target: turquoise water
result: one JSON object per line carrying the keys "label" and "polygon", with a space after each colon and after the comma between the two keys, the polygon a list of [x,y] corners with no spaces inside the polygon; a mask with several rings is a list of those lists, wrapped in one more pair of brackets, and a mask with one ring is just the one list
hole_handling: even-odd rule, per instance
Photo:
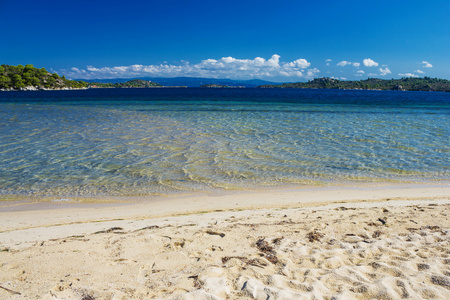
{"label": "turquoise water", "polygon": [[0,92],[0,194],[78,196],[113,196],[167,194],[189,191],[222,190],[326,184],[360,181],[422,181],[450,179],[450,93],[274,89],[98,89],[82,91]]}

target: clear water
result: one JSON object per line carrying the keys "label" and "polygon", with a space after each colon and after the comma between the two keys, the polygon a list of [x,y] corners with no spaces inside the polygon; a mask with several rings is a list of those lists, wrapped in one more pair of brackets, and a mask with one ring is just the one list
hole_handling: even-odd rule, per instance
{"label": "clear water", "polygon": [[450,93],[275,89],[96,89],[80,91],[0,92],[0,194],[87,196],[110,195],[117,196],[167,194],[186,191],[220,190],[341,183],[351,181],[421,181],[450,179]]}

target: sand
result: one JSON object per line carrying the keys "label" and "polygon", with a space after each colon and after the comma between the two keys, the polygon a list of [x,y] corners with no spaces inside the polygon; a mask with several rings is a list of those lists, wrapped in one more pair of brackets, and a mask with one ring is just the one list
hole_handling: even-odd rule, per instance
{"label": "sand", "polygon": [[422,185],[337,187],[213,195],[195,195],[124,205],[85,205],[74,203],[27,204],[3,203],[0,214],[0,299],[319,299],[450,299],[450,185],[446,184]]}

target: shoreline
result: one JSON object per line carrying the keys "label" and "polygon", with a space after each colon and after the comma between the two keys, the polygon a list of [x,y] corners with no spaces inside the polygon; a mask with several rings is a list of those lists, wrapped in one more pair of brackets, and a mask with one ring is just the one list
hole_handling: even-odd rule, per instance
{"label": "shoreline", "polygon": [[[116,199],[112,202],[45,202],[15,203],[9,206],[4,201],[0,209],[0,245],[5,243],[5,235],[14,235],[21,231],[35,228],[44,232],[46,228],[52,228],[68,225],[79,224],[88,231],[89,224],[107,223],[119,220],[125,222],[131,220],[155,220],[168,217],[191,216],[216,212],[256,211],[268,209],[318,208],[340,205],[347,205],[362,207],[371,203],[384,203],[388,204],[414,201],[428,203],[450,203],[450,184],[443,184],[366,184],[343,186],[313,187],[284,190],[235,192],[227,193],[203,193],[180,195],[173,197],[140,197],[134,198],[126,197],[127,201],[119,201],[124,199]],[[54,232],[60,237],[64,236],[67,232]]]}
{"label": "shoreline", "polygon": [[223,195],[192,195],[148,202],[93,204],[76,203],[79,207],[65,207],[65,203],[59,203],[60,207],[0,212],[0,297],[15,299],[221,299],[307,299],[317,298],[356,299],[383,299],[420,298],[449,299],[450,292],[450,185],[434,185],[403,185],[353,186],[227,194]]}
{"label": "shoreline", "polygon": [[[248,198],[252,196],[265,198],[268,195],[286,194],[290,197],[297,193],[303,197],[317,198],[332,197],[327,199],[334,201],[338,201],[338,196],[330,194],[334,191],[338,194],[344,191],[343,198],[345,198],[348,193],[354,201],[354,193],[370,191],[372,193],[379,191],[394,191],[393,195],[411,190],[422,189],[441,189],[450,188],[450,181],[446,180],[441,180],[437,181],[417,182],[349,182],[333,184],[294,186],[265,187],[241,189],[239,190],[212,190],[187,192],[181,192],[169,194],[149,195],[136,195],[110,196],[106,195],[94,196],[62,196],[28,195],[18,195],[10,194],[0,195],[0,213],[5,212],[36,210],[44,210],[66,208],[89,208],[130,205],[148,204],[163,201],[173,202],[179,199],[215,198],[219,197],[229,198],[242,196]],[[265,208],[257,203],[256,207]],[[407,192],[407,196],[412,196],[412,193]]]}

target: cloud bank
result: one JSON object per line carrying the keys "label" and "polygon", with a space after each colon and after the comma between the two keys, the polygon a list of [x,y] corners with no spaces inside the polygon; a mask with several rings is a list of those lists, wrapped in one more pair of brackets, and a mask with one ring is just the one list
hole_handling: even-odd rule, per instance
{"label": "cloud bank", "polygon": [[280,55],[274,54],[270,59],[266,59],[259,57],[252,59],[239,59],[231,57],[223,57],[220,59],[207,59],[195,64],[188,62],[183,62],[177,65],[173,64],[145,65],[138,65],[107,67],[98,68],[93,66],[89,66],[85,69],[72,68],[69,70],[61,70],[68,78],[91,79],[125,78],[140,77],[194,77],[219,78],[248,79],[274,77],[290,77],[310,79],[317,75],[320,71],[316,68],[309,68],[312,64],[303,58],[288,62],[280,62]]}
{"label": "cloud bank", "polygon": [[[85,80],[96,79],[159,77],[198,77],[207,78],[250,79],[263,79],[283,82],[309,80],[320,77],[320,70],[311,64],[307,59],[301,58],[291,61],[281,61],[279,55],[274,54],[268,59],[257,57],[250,59],[241,59],[228,56],[217,59],[208,58],[197,63],[192,63],[188,61],[182,61],[177,64],[164,63],[156,65],[142,65],[138,64],[125,66],[102,67],[88,66],[83,69],[74,67],[70,69],[63,69],[58,72],[72,79],[81,79]],[[334,60],[329,58],[322,61],[322,65],[325,69],[325,74],[335,74],[336,78],[349,78],[358,79],[362,77],[384,77],[394,72],[403,77],[416,77],[423,76],[433,65],[426,61],[416,61],[416,70],[403,70],[398,73],[396,69],[391,70],[388,65],[377,62],[370,58],[366,58],[359,62],[352,60]]]}

